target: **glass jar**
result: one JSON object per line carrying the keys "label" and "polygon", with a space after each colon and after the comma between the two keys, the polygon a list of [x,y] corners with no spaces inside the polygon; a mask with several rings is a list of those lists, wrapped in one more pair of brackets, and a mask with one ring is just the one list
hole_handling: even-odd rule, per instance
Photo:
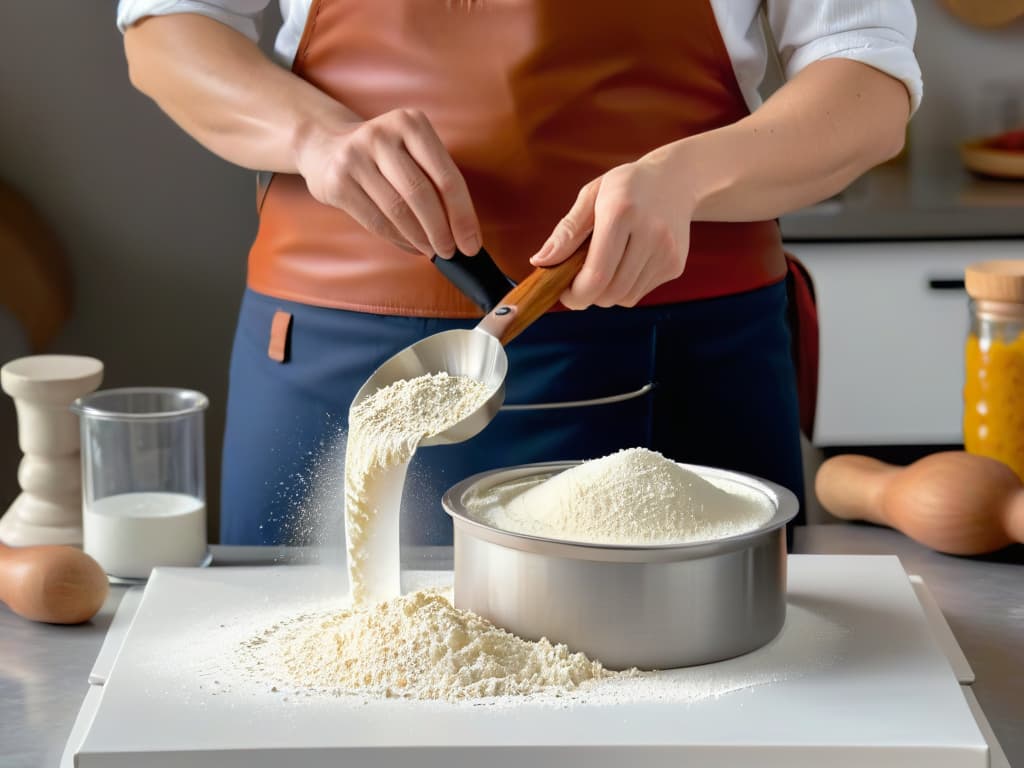
{"label": "glass jar", "polygon": [[209,562],[206,525],[204,443],[204,413],[209,403],[205,395],[190,389],[139,387],[102,390],[74,401],[71,409],[80,416],[83,484],[83,549],[113,577],[125,581],[145,581],[156,566],[199,566]]}
{"label": "glass jar", "polygon": [[965,283],[970,299],[970,330],[967,338],[965,352],[964,419],[963,424],[965,450],[971,453],[990,457],[1005,463],[1024,481],[1024,259],[977,263],[966,268]]}

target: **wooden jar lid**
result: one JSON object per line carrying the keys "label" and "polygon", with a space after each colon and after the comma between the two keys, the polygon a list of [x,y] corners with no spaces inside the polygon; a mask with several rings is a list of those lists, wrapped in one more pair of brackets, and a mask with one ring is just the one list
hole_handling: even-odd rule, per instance
{"label": "wooden jar lid", "polygon": [[967,292],[973,299],[985,301],[1013,302],[1024,304],[1024,260],[994,260],[969,265],[965,272],[965,284]]}

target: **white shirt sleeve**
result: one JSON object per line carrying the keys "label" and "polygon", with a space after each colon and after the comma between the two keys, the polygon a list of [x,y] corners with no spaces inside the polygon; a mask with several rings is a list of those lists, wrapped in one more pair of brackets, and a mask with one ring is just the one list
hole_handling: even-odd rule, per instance
{"label": "white shirt sleeve", "polygon": [[117,11],[117,25],[122,32],[137,21],[147,16],[167,15],[177,13],[195,13],[210,17],[235,29],[255,42],[259,40],[261,15],[271,0],[119,0]]}
{"label": "white shirt sleeve", "polygon": [[912,113],[920,105],[923,89],[920,68],[913,51],[917,25],[916,17],[911,0],[766,0],[767,19],[775,39],[787,79],[811,63],[830,58],[846,58],[867,64],[903,82],[910,95]]}

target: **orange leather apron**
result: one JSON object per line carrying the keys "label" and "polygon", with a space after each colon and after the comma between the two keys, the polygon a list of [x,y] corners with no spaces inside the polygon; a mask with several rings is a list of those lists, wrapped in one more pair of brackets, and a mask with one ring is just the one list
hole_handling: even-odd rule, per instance
{"label": "orange leather apron", "polygon": [[[517,281],[530,272],[528,258],[538,249],[586,182],[659,146],[740,120],[748,112],[708,0],[592,0],[586,3],[545,0],[314,0],[293,66],[295,72],[367,119],[403,106],[423,109],[464,175],[481,222],[485,245],[504,272]],[[384,314],[459,318],[480,314],[424,257],[402,251],[365,230],[345,213],[314,201],[299,176],[277,174],[261,194],[259,231],[250,253],[248,285],[259,293],[308,304]],[[685,274],[653,291],[642,304],[663,304],[737,293],[772,283],[786,276],[786,261],[775,221],[742,223],[695,223]]]}

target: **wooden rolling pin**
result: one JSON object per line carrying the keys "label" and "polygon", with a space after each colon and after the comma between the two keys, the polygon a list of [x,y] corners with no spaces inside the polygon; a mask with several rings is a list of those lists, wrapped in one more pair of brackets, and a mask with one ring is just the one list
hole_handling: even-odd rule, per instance
{"label": "wooden rolling pin", "polygon": [[69,546],[39,546],[14,548],[0,544],[0,600],[14,612],[33,621],[61,624],[75,624],[87,621],[94,616],[103,604],[109,589],[107,576],[95,560],[80,550]]}
{"label": "wooden rolling pin", "polygon": [[853,455],[836,456],[824,462],[816,475],[816,493],[823,507],[832,514],[843,519],[862,520],[892,527],[930,548],[950,554],[969,555],[992,552],[1016,542],[1024,542],[1024,485],[1010,468],[996,460],[963,452],[950,451],[932,454],[906,467],[893,466],[865,456]]}

